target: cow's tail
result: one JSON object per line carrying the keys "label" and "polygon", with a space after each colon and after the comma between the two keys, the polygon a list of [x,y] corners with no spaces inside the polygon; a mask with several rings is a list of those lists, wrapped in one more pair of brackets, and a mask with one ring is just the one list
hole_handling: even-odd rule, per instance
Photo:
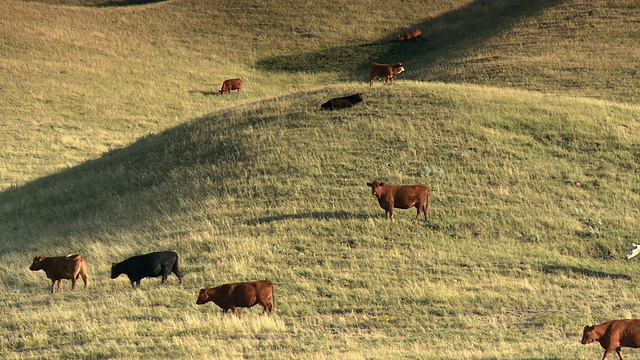
{"label": "cow's tail", "polygon": [[176,260],[173,265],[172,272],[179,278],[179,282],[182,283],[182,279],[184,276],[184,275],[179,269],[179,259],[180,258],[176,257]]}
{"label": "cow's tail", "polygon": [[275,289],[276,288],[272,287],[272,300],[273,304],[272,305],[272,312],[275,312],[276,310],[276,300]]}
{"label": "cow's tail", "polygon": [[425,218],[427,222],[429,218],[429,211],[430,193],[430,189],[427,189],[427,195],[425,203],[425,208],[424,210],[425,214]]}

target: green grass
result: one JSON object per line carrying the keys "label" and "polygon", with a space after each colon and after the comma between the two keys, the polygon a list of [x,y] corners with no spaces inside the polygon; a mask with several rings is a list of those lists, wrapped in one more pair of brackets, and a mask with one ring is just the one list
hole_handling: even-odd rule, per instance
{"label": "green grass", "polygon": [[[89,7],[99,2],[70,2],[60,6],[30,2],[0,2],[0,46],[3,50],[0,117],[4,126],[0,168],[0,295],[5,303],[0,333],[0,355],[5,358],[279,358],[568,359],[601,357],[602,348],[579,344],[583,326],[616,318],[637,317],[636,263],[621,260],[629,243],[637,240],[639,107],[633,93],[638,79],[622,75],[635,69],[632,39],[638,4],[621,1],[592,4],[548,1],[519,6],[506,2],[391,2],[407,10],[394,13],[357,3],[316,2],[286,3],[235,2],[207,4],[197,1],[172,1],[140,6]],[[275,283],[277,312],[268,317],[257,308],[242,311],[242,317],[225,316],[213,305],[195,306],[198,289],[223,283],[268,278]],[[157,279],[145,279],[135,292],[125,278],[109,279],[110,264],[137,254],[164,249],[177,250],[186,276],[181,286],[173,275],[165,286]],[[432,190],[431,221],[413,221],[415,210],[397,210],[395,221],[387,221],[365,183],[375,180],[397,183],[426,183]],[[90,288],[51,294],[45,274],[27,270],[34,255],[55,256],[79,251],[89,262]],[[391,61],[400,58],[409,68],[393,85],[368,87],[367,66],[372,59]],[[327,98],[362,91],[365,101],[345,111],[324,112],[317,109]],[[430,41],[402,45],[390,42],[398,31],[420,26]],[[223,79],[237,76],[245,78],[243,93],[220,96],[215,92]],[[580,62],[591,78],[556,66]],[[597,49],[606,52],[599,58],[589,53]],[[614,82],[610,72],[623,74]]]}

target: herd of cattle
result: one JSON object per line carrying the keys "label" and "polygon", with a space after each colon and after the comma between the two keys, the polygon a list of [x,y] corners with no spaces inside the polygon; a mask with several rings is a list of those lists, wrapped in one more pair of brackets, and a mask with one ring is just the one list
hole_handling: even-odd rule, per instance
{"label": "herd of cattle", "polygon": [[[259,304],[270,314],[276,307],[273,282],[267,280],[226,284],[211,288],[201,288],[195,304],[201,305],[212,301],[225,312],[236,312],[237,308],[253,306]],[[178,255],[175,251],[160,251],[131,257],[119,263],[113,263],[111,269],[111,280],[123,274],[127,276],[133,288],[139,287],[142,278],[161,277],[164,284],[170,274],[174,273],[181,284],[184,274],[179,270]],[[393,185],[375,181],[366,184],[377,199],[380,207],[385,210],[387,219],[393,219],[394,209],[417,209],[416,220],[423,214],[427,222],[429,218],[429,188],[424,185]],[[605,350],[603,360],[614,350],[622,360],[621,347],[640,348],[640,320],[631,319],[611,320],[598,325],[585,326],[581,344],[588,344],[598,341]],[[35,271],[42,270],[52,282],[51,290],[53,294],[56,284],[59,291],[63,279],[71,280],[73,290],[78,279],[82,278],[85,290],[88,285],[88,272],[86,260],[79,253],[65,256],[51,257],[35,256],[29,270]],[[405,71],[402,63],[390,64],[380,64],[373,62],[370,68],[370,88],[378,77],[385,78],[385,84],[392,83],[396,76]],[[363,101],[362,94],[358,93],[353,95],[331,99],[321,105],[322,110],[345,109]],[[239,93],[242,87],[242,78],[224,80],[220,91],[221,95],[235,90]],[[421,30],[416,30],[396,37],[397,42],[416,41],[421,40]],[[640,246],[633,243],[627,256],[628,260],[640,253]]]}
{"label": "herd of cattle", "polygon": [[[263,305],[265,312],[271,312],[275,307],[275,299],[273,285],[269,280],[246,282],[221,285],[215,288],[202,288],[195,304],[203,304],[212,301],[226,312],[230,311],[235,312],[238,307],[251,307],[257,304]],[[140,286],[140,281],[144,278],[161,277],[164,284],[170,274],[174,273],[182,284],[183,273],[179,269],[177,252],[171,251],[162,251],[131,257],[121,262],[112,264],[111,271],[111,280],[123,274],[127,275],[131,284],[134,289]],[[73,290],[78,279],[82,277],[85,289],[88,285],[87,261],[79,254],[72,254],[67,256],[49,257],[36,256],[33,260],[30,270],[34,271],[43,270],[48,278],[52,281],[51,291],[53,294],[57,282],[57,290],[60,291],[60,285],[63,279],[71,280]]]}

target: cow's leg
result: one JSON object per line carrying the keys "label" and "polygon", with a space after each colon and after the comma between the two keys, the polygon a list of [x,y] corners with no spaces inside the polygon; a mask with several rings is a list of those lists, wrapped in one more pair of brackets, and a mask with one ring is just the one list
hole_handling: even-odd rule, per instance
{"label": "cow's leg", "polygon": [[88,283],[88,276],[85,274],[81,274],[84,284],[84,289],[87,289]]}
{"label": "cow's leg", "polygon": [[58,279],[57,284],[57,292],[60,292],[61,285],[62,279]]}
{"label": "cow's leg", "polygon": [[[606,348],[602,358],[602,360],[605,360],[608,355],[615,349],[611,347],[608,348]],[[620,357],[620,354],[619,355]]]}
{"label": "cow's leg", "polygon": [[370,86],[371,88],[374,82],[375,82],[376,76],[372,76],[370,80]]}
{"label": "cow's leg", "polygon": [[617,349],[615,350],[617,354],[618,355],[620,360],[624,360],[623,359],[621,351],[621,347],[617,347],[619,348],[615,348]]}
{"label": "cow's leg", "polygon": [[56,280],[52,280],[51,293],[54,293],[54,291]]}
{"label": "cow's leg", "polygon": [[76,281],[77,277],[73,276],[72,276],[71,280],[72,284],[72,290],[76,289],[75,288]]}

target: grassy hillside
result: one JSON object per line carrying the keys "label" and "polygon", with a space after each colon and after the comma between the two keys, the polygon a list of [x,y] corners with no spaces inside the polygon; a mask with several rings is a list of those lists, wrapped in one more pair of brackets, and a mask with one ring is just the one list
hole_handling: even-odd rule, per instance
{"label": "grassy hillside", "polygon": [[[638,194],[635,148],[639,107],[479,87],[403,82],[390,87],[378,87],[366,92],[363,105],[343,112],[317,112],[317,105],[332,92],[351,92],[361,86],[357,83],[251,104],[213,114],[156,135],[150,135],[101,158],[1,194],[3,246],[3,296],[11,309],[5,319],[4,356],[29,358],[42,350],[47,357],[76,355],[82,357],[159,357],[166,352],[177,357],[217,356],[336,357],[360,358],[410,356],[429,358],[532,358],[595,357],[600,350],[578,344],[582,326],[605,319],[635,316],[635,265],[621,261],[626,245],[636,237]],[[199,288],[226,282],[270,277],[277,285],[278,315],[266,318],[253,309],[237,320],[221,317],[213,306],[199,307],[194,304]],[[147,279],[140,291],[132,291],[125,279],[109,280],[109,264],[135,254],[166,248],[179,251],[186,276],[183,287],[173,277],[166,287]],[[397,221],[387,222],[365,184],[375,178],[397,183],[423,182],[432,187],[431,222],[413,221],[414,211],[399,211]],[[91,266],[91,290],[49,295],[44,274],[28,272],[32,254],[77,252],[85,253]],[[53,350],[49,347],[62,337],[68,340]],[[38,304],[48,304],[37,314],[29,315]]]}
{"label": "grassy hillside", "polygon": [[[627,245],[637,239],[639,107],[635,100],[637,53],[631,46],[638,5],[623,1],[593,3],[544,1],[532,5],[507,2],[391,2],[394,14],[365,2],[308,2],[292,3],[171,1],[139,6],[104,6],[104,2],[49,3],[0,1],[2,65],[0,118],[3,122],[0,184],[0,295],[5,302],[0,351],[3,358],[281,358],[568,359],[601,357],[602,349],[578,344],[583,326],[615,318],[636,317],[636,263],[621,260]],[[194,305],[200,287],[264,278],[275,281],[278,311],[272,316],[263,316],[258,309],[244,310],[242,317],[222,316],[214,305]],[[133,291],[125,278],[109,279],[110,263],[160,248],[178,251],[186,277],[183,286],[173,276],[165,286],[157,279],[143,280],[141,290]],[[376,179],[393,183],[424,183],[432,187],[431,221],[413,221],[415,210],[397,211],[397,221],[387,221],[365,183]],[[50,295],[45,274],[27,270],[34,255],[59,255],[74,252],[84,254],[90,266],[90,289]],[[369,61],[403,61],[408,69],[393,86],[367,86]],[[361,91],[366,101],[349,110],[332,112],[317,111],[327,98]],[[429,40],[405,45],[391,42],[396,33],[420,26]],[[245,78],[243,93],[220,96],[215,92],[223,79],[234,76]]]}

